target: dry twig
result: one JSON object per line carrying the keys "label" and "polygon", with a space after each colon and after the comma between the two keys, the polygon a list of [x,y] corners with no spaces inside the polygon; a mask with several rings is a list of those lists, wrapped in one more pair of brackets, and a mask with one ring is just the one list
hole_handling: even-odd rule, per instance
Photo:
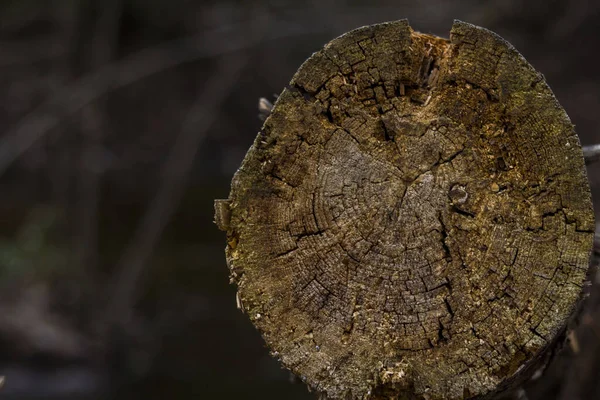
{"label": "dry twig", "polygon": [[584,146],[583,148],[583,152],[586,164],[591,164],[600,160],[600,144],[593,144],[595,145]]}

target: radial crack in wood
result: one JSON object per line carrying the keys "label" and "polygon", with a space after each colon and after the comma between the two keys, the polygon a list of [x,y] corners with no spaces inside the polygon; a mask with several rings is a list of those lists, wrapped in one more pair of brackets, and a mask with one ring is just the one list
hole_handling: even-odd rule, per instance
{"label": "radial crack in wood", "polygon": [[232,182],[229,200],[217,203],[217,222],[228,234],[226,254],[232,280],[239,286],[238,299],[276,357],[311,387],[333,399],[390,398],[425,399],[462,399],[489,396],[511,386],[540,366],[559,339],[581,296],[593,243],[594,217],[581,147],[572,124],[543,79],[512,46],[490,31],[456,20],[448,40],[415,32],[405,20],[360,28],[333,40],[302,65],[280,96]]}

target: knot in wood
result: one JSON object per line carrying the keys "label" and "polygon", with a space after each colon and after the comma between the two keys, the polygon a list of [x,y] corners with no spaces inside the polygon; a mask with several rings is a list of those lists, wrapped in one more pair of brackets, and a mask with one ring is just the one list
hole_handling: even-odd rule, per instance
{"label": "knot in wood", "polygon": [[233,181],[229,201],[218,203],[220,225],[228,231],[227,257],[233,280],[239,287],[239,301],[283,364],[330,398],[400,397],[430,399],[460,399],[492,393],[509,384],[525,367],[533,365],[557,338],[577,302],[586,275],[593,237],[594,219],[581,149],[572,125],[543,79],[511,45],[487,30],[456,21],[448,40],[412,31],[406,20],[360,28],[330,42],[303,64],[280,96]]}

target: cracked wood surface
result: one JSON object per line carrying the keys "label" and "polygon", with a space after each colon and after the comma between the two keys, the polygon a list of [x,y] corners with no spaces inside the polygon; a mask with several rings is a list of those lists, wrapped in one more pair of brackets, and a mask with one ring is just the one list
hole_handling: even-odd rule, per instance
{"label": "cracked wood surface", "polygon": [[302,65],[282,93],[233,180],[229,199],[215,203],[217,225],[228,233],[226,253],[232,281],[239,285],[238,303],[262,334],[273,355],[315,390],[335,399],[376,398],[463,399],[492,394],[513,382],[552,349],[579,300],[593,243],[594,217],[581,148],[572,124],[543,79],[513,47],[492,32],[456,20],[448,40],[415,32],[405,20],[360,28],[333,40]]}

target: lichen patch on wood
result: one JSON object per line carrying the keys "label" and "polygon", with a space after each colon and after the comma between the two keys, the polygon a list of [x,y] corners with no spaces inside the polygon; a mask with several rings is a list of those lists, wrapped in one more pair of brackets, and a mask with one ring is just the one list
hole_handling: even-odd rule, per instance
{"label": "lichen patch on wood", "polygon": [[278,359],[314,389],[333,399],[387,398],[461,399],[490,394],[507,385],[553,345],[579,300],[593,242],[594,218],[582,152],[574,128],[543,79],[512,46],[490,31],[458,21],[452,27],[449,40],[414,32],[405,20],[361,28],[335,39],[309,58],[300,68],[279,98],[233,180],[229,200],[217,204],[217,222],[228,233],[227,259],[232,279],[239,287],[238,300]]}

